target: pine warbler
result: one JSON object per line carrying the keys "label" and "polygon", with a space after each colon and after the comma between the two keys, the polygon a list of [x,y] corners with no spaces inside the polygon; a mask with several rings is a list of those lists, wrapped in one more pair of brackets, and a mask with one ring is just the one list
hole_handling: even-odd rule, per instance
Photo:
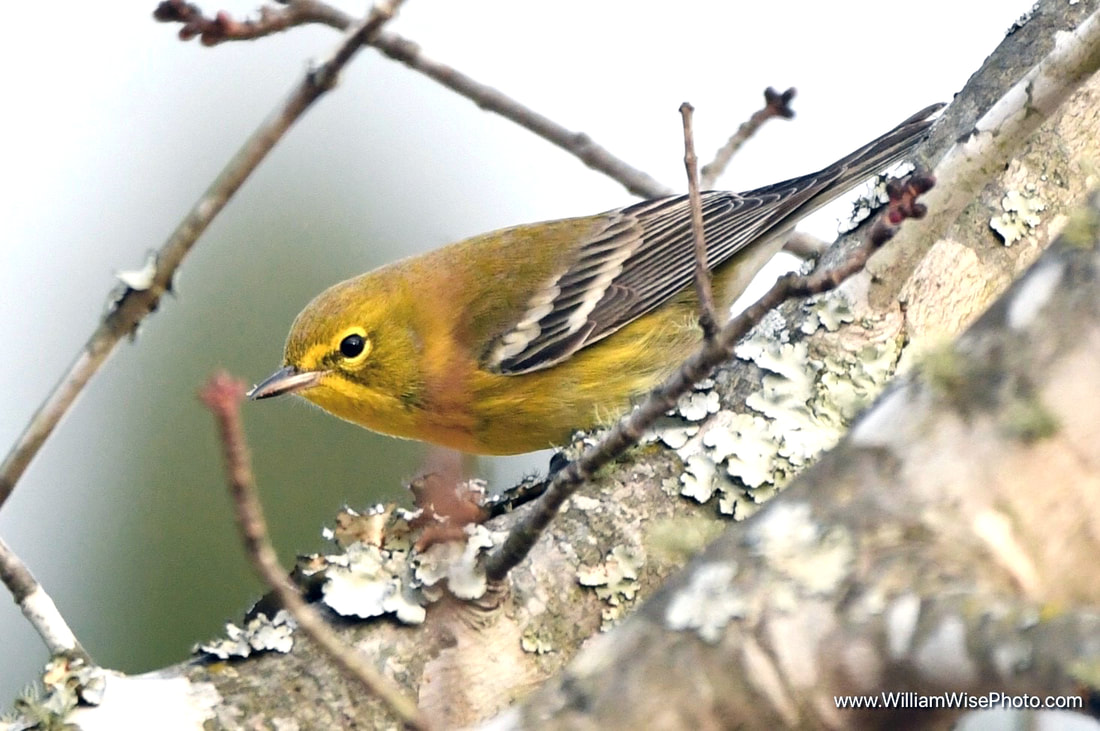
{"label": "pine warbler", "polygon": [[[307,305],[294,321],[285,347],[284,366],[250,391],[252,400],[296,392],[334,415],[378,432],[435,443],[471,453],[513,454],[565,443],[573,430],[608,422],[678,367],[701,341],[693,279],[694,248],[687,195],[645,201],[592,216],[524,225],[480,235],[423,255],[407,258],[332,286]],[[890,131],[821,171],[740,194],[714,191],[701,195],[708,263],[712,271],[716,305],[726,311],[801,218],[907,154],[923,136],[938,105],[919,112]]]}

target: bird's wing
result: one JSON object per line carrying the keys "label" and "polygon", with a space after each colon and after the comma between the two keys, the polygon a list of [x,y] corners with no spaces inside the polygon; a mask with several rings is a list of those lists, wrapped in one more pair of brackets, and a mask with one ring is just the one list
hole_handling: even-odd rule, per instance
{"label": "bird's wing", "polygon": [[[694,268],[694,246],[688,197],[684,195],[645,201],[603,214],[603,226],[578,248],[565,270],[537,291],[520,320],[494,341],[485,358],[489,369],[505,374],[521,374],[553,366],[584,347],[603,338],[655,308],[692,283]],[[713,269],[750,244],[770,240],[789,231],[798,220],[908,153],[932,124],[927,118],[941,107],[937,104],[914,115],[886,134],[821,171],[740,194],[712,191],[701,194],[708,267]]]}

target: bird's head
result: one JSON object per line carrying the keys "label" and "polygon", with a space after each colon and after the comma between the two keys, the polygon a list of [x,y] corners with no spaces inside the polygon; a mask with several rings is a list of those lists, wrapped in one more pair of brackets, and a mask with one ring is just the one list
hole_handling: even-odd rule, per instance
{"label": "bird's head", "polygon": [[384,278],[369,274],[334,285],[320,294],[302,310],[293,324],[285,346],[283,367],[252,388],[248,395],[253,401],[295,392],[337,416],[373,428],[379,413],[409,405],[416,397],[420,380],[417,371],[421,346],[405,310],[407,303],[401,292]]}

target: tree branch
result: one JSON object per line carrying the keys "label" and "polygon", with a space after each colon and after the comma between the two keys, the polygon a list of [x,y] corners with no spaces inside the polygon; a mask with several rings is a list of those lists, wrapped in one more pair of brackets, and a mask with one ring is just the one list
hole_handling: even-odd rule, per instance
{"label": "tree branch", "polygon": [[174,22],[183,24],[179,32],[180,39],[185,41],[198,37],[204,45],[213,46],[228,41],[254,40],[304,24],[321,24],[344,30],[352,24],[351,16],[325,3],[314,0],[291,0],[278,7],[269,5],[261,6],[258,19],[234,20],[227,11],[220,11],[212,18],[205,16],[197,5],[180,0],[164,0],[154,9],[153,17],[160,22]]}
{"label": "tree branch", "polygon": [[[387,56],[432,79],[456,93],[469,99],[482,109],[498,114],[575,156],[586,165],[620,183],[632,194],[644,198],[660,197],[672,193],[669,189],[647,174],[619,159],[584,133],[572,131],[493,88],[425,55],[416,43],[390,32],[381,32],[367,42]],[[235,21],[223,12],[212,18],[205,17],[197,6],[177,0],[169,0],[157,8],[158,19],[168,22],[183,22],[185,27],[179,32],[184,41],[198,35],[207,46],[233,40],[250,40],[300,24],[314,22],[344,30],[351,21],[350,16],[317,0],[290,0],[285,10],[265,6],[258,21]]]}
{"label": "tree branch", "polygon": [[694,243],[694,280],[699,306],[699,324],[706,342],[713,340],[716,335],[718,327],[709,269],[707,263],[707,253],[697,169],[698,159],[695,153],[692,122],[694,108],[687,101],[679,107],[682,118],[685,150],[684,162],[686,171],[692,217],[691,221]]}
{"label": "tree branch", "polygon": [[24,563],[4,541],[0,538],[0,580],[8,589],[19,608],[41,638],[52,656],[65,655],[80,659],[89,665],[95,663],[79,642],[49,595],[38,582]]}
{"label": "tree branch", "polygon": [[[1069,32],[1060,35],[1053,47],[1045,56],[997,100],[958,140],[935,166],[939,185],[923,200],[932,213],[921,222],[905,228],[899,240],[872,263],[870,270],[883,284],[876,296],[885,299],[896,299],[915,262],[924,255],[936,240],[929,232],[943,230],[949,222],[956,220],[993,173],[1000,170],[1010,156],[1048,117],[1086,81],[1100,69],[1100,11],[1095,11]],[[892,267],[900,276],[888,272]]]}
{"label": "tree branch", "polygon": [[764,93],[765,105],[746,120],[717,152],[713,160],[702,168],[700,187],[704,190],[713,189],[718,179],[725,171],[731,159],[747,140],[751,138],[765,122],[773,118],[792,119],[795,113],[789,106],[797,91],[792,87],[781,93],[769,86]]}

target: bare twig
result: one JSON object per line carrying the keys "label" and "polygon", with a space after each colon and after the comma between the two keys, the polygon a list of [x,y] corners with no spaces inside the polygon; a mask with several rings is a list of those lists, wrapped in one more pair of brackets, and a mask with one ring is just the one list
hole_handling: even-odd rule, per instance
{"label": "bare twig", "polygon": [[797,91],[792,87],[781,93],[769,86],[764,92],[765,105],[740,126],[737,130],[717,152],[713,161],[702,168],[701,189],[708,190],[713,188],[717,180],[724,172],[733,156],[740,148],[767,120],[778,117],[786,119],[793,118],[794,113],[789,105]]}
{"label": "bare twig", "polygon": [[915,199],[933,186],[934,178],[916,173],[888,187],[890,202],[861,243],[846,259],[833,268],[803,276],[792,273],[782,276],[762,298],[727,323],[712,341],[707,342],[662,384],[653,390],[641,405],[620,421],[593,446],[558,472],[551,481],[545,493],[533,506],[531,511],[513,527],[501,548],[487,559],[486,572],[490,580],[499,581],[524,558],[565,501],[598,470],[638,442],[645,430],[676,404],[678,398],[717,366],[730,358],[739,340],[769,312],[788,299],[813,295],[832,289],[865,266],[867,259],[893,236],[903,219],[923,217],[926,209]]}
{"label": "bare twig", "polygon": [[685,101],[679,108],[682,118],[685,151],[684,162],[687,175],[695,256],[694,277],[696,291],[699,302],[699,324],[706,342],[713,341],[718,329],[710,274],[707,262],[707,253],[699,188],[697,167],[698,161],[694,148],[693,129],[693,106]]}
{"label": "bare twig", "polygon": [[[451,90],[469,99],[482,109],[499,114],[575,156],[587,166],[604,174],[623,185],[629,192],[645,199],[669,195],[671,191],[649,175],[629,165],[592,140],[588,135],[570,130],[497,90],[423,54],[418,44],[395,34],[383,31],[367,42],[389,57],[425,75]],[[168,0],[157,7],[156,17],[163,21],[185,23],[179,34],[185,40],[198,36],[205,45],[215,45],[224,41],[253,39],[305,23],[318,23],[341,29],[350,26],[351,17],[317,0],[288,0],[285,9],[264,7],[258,20],[236,21],[223,12],[211,18],[205,17],[197,6],[177,0]]]}
{"label": "bare twig", "polygon": [[351,25],[352,17],[325,3],[312,0],[292,0],[278,7],[269,5],[261,6],[258,19],[236,20],[226,11],[218,11],[214,17],[207,17],[197,5],[180,0],[164,0],[155,9],[153,15],[156,20],[163,22],[176,22],[184,24],[179,31],[180,39],[186,41],[198,36],[204,45],[213,46],[226,41],[255,39],[283,31],[295,26],[314,23],[328,25],[343,30]]}
{"label": "bare twig", "polygon": [[390,710],[408,726],[418,729],[428,728],[415,703],[372,667],[368,659],[337,636],[325,623],[319,614],[303,600],[298,590],[288,579],[268,538],[262,508],[257,497],[248,449],[243,432],[239,408],[246,389],[245,384],[223,372],[212,377],[199,395],[215,416],[219,430],[230,491],[234,501],[236,520],[249,558],[255,570],[272,588],[282,605],[294,618],[302,630],[333,659],[342,670],[385,703]]}
{"label": "bare twig", "polygon": [[0,538],[0,580],[10,591],[14,601],[45,643],[51,655],[64,655],[82,660],[89,665],[94,664],[91,658],[79,642],[49,595],[33,576],[25,564],[4,541]]}
{"label": "bare twig", "polygon": [[572,131],[512,99],[506,95],[424,55],[416,44],[391,33],[382,33],[371,43],[388,56],[428,76],[453,91],[468,98],[484,110],[497,113],[575,156],[588,166],[619,182],[632,194],[644,198],[658,197],[670,194],[670,190],[647,174],[632,167],[592,140],[587,134]]}
{"label": "bare twig", "polygon": [[384,23],[392,17],[403,0],[389,0],[376,5],[365,20],[348,33],[327,61],[306,74],[281,107],[252,134],[157,252],[150,275],[141,285],[127,283],[120,297],[96,329],[58,384],[40,407],[0,466],[0,507],[4,503],[36,454],[93,375],[101,368],[120,340],[135,332],[140,322],[158,306],[163,294],[171,289],[174,274],[199,237],[255,168],[307,108],[332,87],[339,73],[364,42],[374,37]]}

